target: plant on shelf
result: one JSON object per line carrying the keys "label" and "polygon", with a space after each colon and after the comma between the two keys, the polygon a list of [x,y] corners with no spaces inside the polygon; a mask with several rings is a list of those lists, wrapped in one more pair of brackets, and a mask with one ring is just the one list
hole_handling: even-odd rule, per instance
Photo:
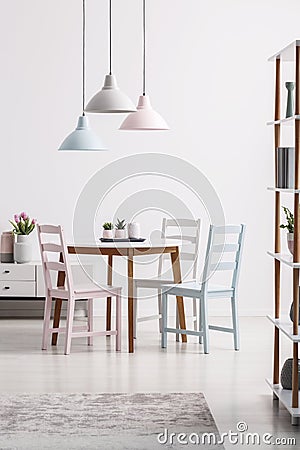
{"label": "plant on shelf", "polygon": [[112,222],[105,222],[103,225],[103,238],[113,238],[113,230],[114,226]]}
{"label": "plant on shelf", "polygon": [[123,220],[117,219],[117,223],[115,225],[115,238],[126,238],[126,232],[125,227],[126,229],[126,223],[124,218]]}
{"label": "plant on shelf", "polygon": [[29,215],[24,212],[14,215],[14,220],[9,220],[9,221],[13,227],[12,233],[17,236],[17,240],[14,244],[14,258],[17,263],[23,263],[30,262],[32,250],[31,249],[31,245],[28,241],[28,237],[34,229],[36,224],[36,219],[30,219]]}
{"label": "plant on shelf", "polygon": [[281,228],[285,229],[286,228],[288,232],[287,235],[287,241],[289,250],[291,254],[293,254],[294,248],[294,216],[292,212],[287,207],[283,206],[282,208],[283,208],[286,218],[286,224],[281,224],[280,227]]}

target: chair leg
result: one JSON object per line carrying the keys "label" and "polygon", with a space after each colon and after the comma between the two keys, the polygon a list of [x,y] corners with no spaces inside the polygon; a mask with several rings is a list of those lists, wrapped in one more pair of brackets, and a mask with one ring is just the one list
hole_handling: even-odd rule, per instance
{"label": "chair leg", "polygon": [[[177,304],[177,300],[176,302],[176,329],[179,329],[180,327],[179,320],[179,316]],[[179,340],[179,335],[180,334],[176,333],[176,342],[179,342],[180,338]]]}
{"label": "chair leg", "polygon": [[166,293],[163,293],[162,296],[162,324],[161,343],[161,347],[163,348],[167,348],[167,330],[166,332],[167,324],[168,304],[168,298]]}
{"label": "chair leg", "polygon": [[207,309],[207,302],[205,297],[202,297],[200,300],[201,309],[202,323],[203,330],[204,334],[204,353],[207,354],[209,353],[209,333]]}
{"label": "chair leg", "polygon": [[197,313],[197,299],[195,298],[193,298],[193,317],[194,327],[194,331],[197,331],[198,329],[197,316],[198,318]]}
{"label": "chair leg", "polygon": [[66,334],[65,339],[65,352],[64,350],[65,355],[71,354],[70,353],[71,344],[73,325],[74,312],[75,306],[75,301],[72,297],[68,299],[67,312]]}
{"label": "chair leg", "polygon": [[234,332],[233,334],[234,338],[234,348],[237,352],[238,351],[240,347],[239,336],[238,314],[237,311],[237,301],[235,296],[234,295],[231,299],[232,319],[233,328]]}
{"label": "chair leg", "polygon": [[162,301],[162,291],[160,288],[158,291],[158,298],[157,296],[158,304],[158,310],[160,318],[159,319],[159,332],[162,333]]}
{"label": "chair leg", "polygon": [[121,293],[116,296],[116,329],[117,333],[116,338],[116,351],[121,351],[121,308]]}
{"label": "chair leg", "polygon": [[[199,299],[199,315],[198,319],[199,325],[199,332],[203,332],[203,323],[202,304],[201,299]],[[199,338],[199,344],[203,344],[203,335],[200,335]]]}
{"label": "chair leg", "polygon": [[[93,303],[93,299],[88,299],[88,331],[91,332],[94,330],[93,321],[94,323],[94,312]],[[88,340],[88,345],[91,346],[93,345],[93,337],[91,336],[89,336],[87,340]]]}
{"label": "chair leg", "polygon": [[49,333],[50,323],[51,312],[52,302],[52,297],[47,296],[45,301],[44,312],[43,332],[42,345],[42,350],[47,350],[48,344]]}

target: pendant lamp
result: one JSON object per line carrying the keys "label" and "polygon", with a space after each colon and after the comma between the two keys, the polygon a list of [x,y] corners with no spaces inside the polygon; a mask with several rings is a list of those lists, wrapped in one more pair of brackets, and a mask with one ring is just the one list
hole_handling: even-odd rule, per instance
{"label": "pendant lamp", "polygon": [[69,135],[65,139],[60,146],[58,150],[61,151],[102,151],[106,150],[102,142],[98,136],[92,131],[89,125],[88,119],[85,115],[84,109],[85,101],[85,23],[86,19],[85,4],[85,0],[82,0],[83,9],[82,32],[82,111],[83,111],[81,116],[79,116],[77,126],[75,130]]}
{"label": "pendant lamp", "polygon": [[143,0],[143,94],[139,98],[137,107],[137,111],[128,115],[121,125],[119,129],[122,130],[135,130],[139,131],[154,130],[168,130],[169,128],[167,124],[160,114],[158,113],[152,108],[149,97],[146,93],[146,21],[145,0]]}
{"label": "pendant lamp", "polygon": [[112,0],[109,0],[109,74],[105,76],[104,85],[100,91],[94,95],[87,105],[85,111],[89,113],[126,113],[136,111],[136,108],[128,96],[119,89],[115,77],[112,73]]}

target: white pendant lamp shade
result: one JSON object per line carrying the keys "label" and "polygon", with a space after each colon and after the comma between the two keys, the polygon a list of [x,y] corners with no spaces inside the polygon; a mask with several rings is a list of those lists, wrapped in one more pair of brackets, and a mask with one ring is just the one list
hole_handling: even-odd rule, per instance
{"label": "white pendant lamp shade", "polygon": [[137,111],[128,115],[121,125],[120,130],[137,131],[156,130],[168,130],[169,128],[167,124],[160,114],[158,113],[152,108],[149,97],[148,95],[141,95],[138,102]]}
{"label": "white pendant lamp shade", "polygon": [[118,88],[115,76],[111,74],[107,74],[105,78],[104,86],[99,92],[95,94],[86,106],[85,111],[89,113],[127,113],[132,112],[137,110],[129,97]]}
{"label": "white pendant lamp shade", "polygon": [[68,135],[59,148],[59,151],[103,151],[107,150],[104,146],[99,137],[92,130],[89,126],[88,119],[87,117],[82,115],[78,119],[78,123],[76,129],[72,133]]}
{"label": "white pendant lamp shade", "polygon": [[84,111],[91,113],[113,114],[116,113],[127,113],[135,111],[137,110],[129,97],[118,88],[115,76],[112,73],[112,0],[108,0],[109,8],[109,74],[105,78],[103,88],[92,97]]}

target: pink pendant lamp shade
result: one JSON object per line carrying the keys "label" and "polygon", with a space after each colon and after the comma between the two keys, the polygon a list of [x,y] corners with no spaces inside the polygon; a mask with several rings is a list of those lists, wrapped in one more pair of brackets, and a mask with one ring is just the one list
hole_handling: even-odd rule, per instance
{"label": "pink pendant lamp shade", "polygon": [[155,111],[151,106],[150,99],[148,95],[141,95],[138,102],[137,111],[128,115],[121,125],[120,130],[156,130],[168,130],[169,128],[167,124],[160,114]]}
{"label": "pink pendant lamp shade", "polygon": [[149,97],[146,93],[146,23],[145,4],[145,0],[143,0],[143,94],[139,98],[137,107],[137,111],[132,113],[128,115],[121,125],[119,129],[121,130],[136,131],[159,131],[168,130],[169,128],[167,124],[160,114],[158,113],[152,108]]}

